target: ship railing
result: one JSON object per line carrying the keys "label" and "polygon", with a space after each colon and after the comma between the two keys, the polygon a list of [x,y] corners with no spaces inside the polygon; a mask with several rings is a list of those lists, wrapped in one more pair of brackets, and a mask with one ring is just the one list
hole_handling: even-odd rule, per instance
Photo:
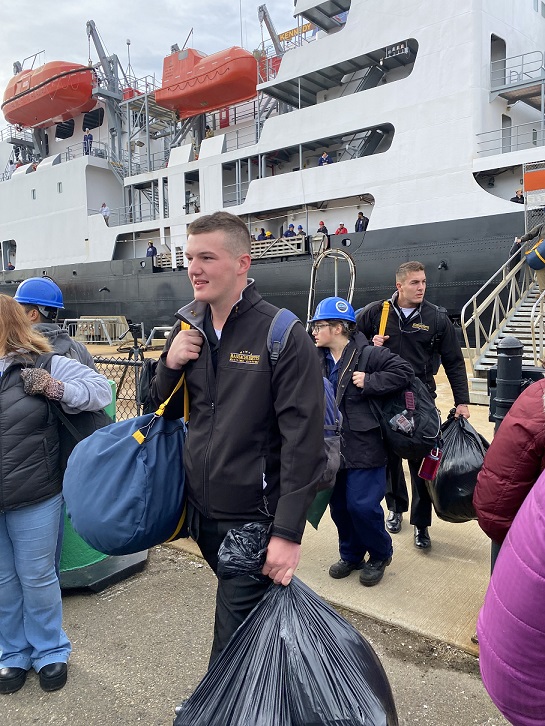
{"label": "ship railing", "polygon": [[[160,253],[156,255],[153,261],[153,266],[157,268],[166,269],[173,269],[172,262],[172,252],[168,252],[164,253]],[[184,260],[183,257],[183,250],[180,248],[176,248],[175,255],[176,263],[175,268],[182,268]]]}
{"label": "ship railing", "polygon": [[509,258],[471,298],[463,307],[461,313],[461,326],[466,348],[474,376],[476,375],[476,363],[505,326],[509,318],[521,304],[523,299],[534,283],[534,272],[526,263],[523,255],[518,251]]}
{"label": "ship railing", "polygon": [[33,144],[33,139],[32,132],[28,129],[15,125],[8,125],[0,130],[0,141],[10,141],[17,140],[24,141],[30,144]]}
{"label": "ship railing", "polygon": [[[154,221],[159,215],[158,208],[146,201],[145,203],[140,203],[133,206],[122,207],[115,209],[111,209],[108,221],[108,226],[113,227],[141,222]],[[101,214],[101,209],[88,208],[87,212],[89,216]]]}
{"label": "ship railing", "polygon": [[535,147],[545,146],[545,130],[540,121],[534,121],[478,134],[478,154],[485,156],[501,153],[507,153]]}
{"label": "ship railing", "polygon": [[545,315],[545,291],[543,291],[536,300],[532,308],[530,316],[530,325],[533,351],[534,367],[540,365],[545,351],[545,333],[544,329]]}
{"label": "ship railing", "polygon": [[256,125],[234,130],[226,133],[226,151],[230,151],[246,147],[257,143],[259,134],[259,131]]}
{"label": "ship railing", "polygon": [[527,53],[491,62],[491,88],[495,91],[503,87],[507,87],[516,86],[538,80],[545,77],[544,58],[542,51],[533,51]]}
{"label": "ship railing", "polygon": [[61,161],[68,161],[85,156],[107,159],[109,158],[109,150],[107,145],[101,142],[93,142],[89,153],[86,153],[87,149],[83,142],[71,145],[61,155]]}
{"label": "ship railing", "polygon": [[65,319],[63,322],[63,329],[74,339],[85,344],[103,344],[112,345],[120,341],[122,335],[127,331],[127,323],[125,317],[113,316],[92,317],[82,316],[81,318],[75,319]]}
{"label": "ship railing", "polygon": [[241,204],[245,201],[250,184],[249,180],[229,185],[225,185],[223,189],[223,206],[226,207],[233,206]]}
{"label": "ship railing", "polygon": [[282,237],[271,240],[252,240],[251,247],[251,255],[253,259],[258,259],[274,257],[279,257],[299,255],[305,254],[306,240],[305,236],[298,236],[288,238]]}

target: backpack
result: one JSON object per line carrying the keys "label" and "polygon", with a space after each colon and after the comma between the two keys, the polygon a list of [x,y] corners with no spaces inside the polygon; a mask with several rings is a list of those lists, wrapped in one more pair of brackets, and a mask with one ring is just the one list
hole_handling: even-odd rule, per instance
{"label": "backpack", "polygon": [[[438,446],[441,439],[441,424],[440,413],[436,407],[433,397],[427,386],[419,378],[415,377],[405,388],[384,396],[368,399],[370,407],[381,428],[383,439],[389,450],[401,458],[416,460],[424,458],[434,447]],[[366,346],[361,353],[361,370],[365,371],[374,346]]]}
{"label": "backpack", "polygon": [[[324,390],[324,448],[326,456],[326,465],[318,486],[317,491],[329,490],[333,488],[338,470],[340,466],[341,455],[340,454],[342,415],[337,405],[333,387],[328,379],[323,378]],[[267,345],[270,360],[273,370],[280,356],[285,347],[291,330],[296,323],[300,322],[296,315],[287,309],[281,308],[272,320],[267,337]]]}
{"label": "backpack", "polygon": [[[50,408],[57,417],[58,421],[58,428],[60,452],[60,470],[64,474],[70,454],[77,444],[100,428],[110,425],[112,421],[111,417],[102,409],[98,411],[83,411],[73,414],[66,414],[59,404],[48,401]],[[51,359],[57,353],[49,353],[38,356],[35,366],[46,369],[51,374]]]}
{"label": "backpack", "polygon": [[144,359],[141,370],[138,388],[139,398],[143,415],[154,412],[157,407],[154,404],[151,397],[151,380],[155,377],[158,360],[156,359]]}

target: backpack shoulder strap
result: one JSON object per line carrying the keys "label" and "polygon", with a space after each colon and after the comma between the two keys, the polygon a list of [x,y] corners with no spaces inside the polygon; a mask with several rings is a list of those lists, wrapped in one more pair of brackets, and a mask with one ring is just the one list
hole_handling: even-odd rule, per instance
{"label": "backpack shoulder strap", "polygon": [[286,345],[289,334],[296,323],[300,322],[298,317],[289,310],[285,308],[281,308],[274,317],[270,325],[267,337],[267,346],[272,367],[274,368],[279,358]]}
{"label": "backpack shoulder strap", "polygon": [[365,372],[367,368],[374,346],[370,345],[366,345],[362,350],[358,363],[358,367],[359,367],[361,371]]}
{"label": "backpack shoulder strap", "polygon": [[372,322],[373,330],[372,336],[378,334],[384,335],[380,331],[381,327],[385,327],[391,304],[390,300],[376,300],[366,305],[358,310],[358,322],[368,313],[373,310]]}
{"label": "backpack shoulder strap", "polygon": [[53,356],[58,355],[57,353],[53,352],[47,352],[49,353],[44,353],[38,356],[35,362],[35,368],[43,368],[50,373],[51,369],[52,360]]}

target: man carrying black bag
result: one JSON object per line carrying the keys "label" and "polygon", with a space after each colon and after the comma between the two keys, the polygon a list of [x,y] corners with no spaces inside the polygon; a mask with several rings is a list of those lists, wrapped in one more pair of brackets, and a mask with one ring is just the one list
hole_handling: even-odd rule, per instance
{"label": "man carrying black bag", "polygon": [[[396,291],[389,302],[377,301],[366,306],[357,316],[358,328],[376,345],[384,345],[411,364],[416,375],[435,394],[434,375],[442,362],[453,393],[457,417],[469,418],[469,391],[463,355],[454,327],[445,310],[424,300],[426,285],[425,267],[421,262],[411,261],[401,265],[396,272]],[[410,523],[414,526],[414,543],[417,548],[425,550],[432,546],[427,527],[431,526],[432,504],[425,481],[418,475],[420,460],[409,460],[412,490]],[[404,512],[408,511],[408,494],[401,459],[389,451],[388,458],[389,479],[386,500],[389,512],[385,526],[392,534],[400,531]]]}
{"label": "man carrying black bag", "polygon": [[[296,323],[273,371],[266,341],[271,322],[279,309],[264,301],[247,275],[251,263],[250,236],[242,220],[228,213],[219,212],[204,216],[189,225],[187,247],[188,273],[196,299],[176,313],[178,320],[166,344],[150,389],[156,404],[168,397],[185,370],[190,406],[189,433],[184,450],[189,500],[188,520],[190,532],[211,568],[217,572],[218,548],[229,530],[257,520],[271,525],[271,535],[263,572],[270,580],[259,581],[248,576],[218,582],[212,664],[235,631],[258,602],[271,582],[288,585],[298,564],[306,514],[325,464],[323,437],[323,382],[314,346],[302,325]],[[169,417],[182,416],[183,397],[177,393],[167,409]],[[181,320],[191,325],[191,330],[181,330]]]}

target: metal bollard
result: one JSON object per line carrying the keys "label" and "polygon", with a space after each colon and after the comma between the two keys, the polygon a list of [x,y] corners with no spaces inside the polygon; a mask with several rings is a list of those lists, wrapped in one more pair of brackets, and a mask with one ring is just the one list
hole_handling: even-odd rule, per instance
{"label": "metal bollard", "polygon": [[498,345],[498,355],[495,403],[492,419],[495,423],[496,432],[512,405],[519,396],[521,389],[522,365],[523,344],[515,337],[505,337]]}
{"label": "metal bollard", "polygon": [[[515,337],[510,336],[501,340],[498,345],[498,357],[496,383],[496,390],[494,401],[490,401],[491,411],[490,420],[495,422],[495,430],[496,432],[511,407],[521,392],[522,364],[523,344]],[[494,567],[501,545],[492,540],[491,545],[491,573]]]}

